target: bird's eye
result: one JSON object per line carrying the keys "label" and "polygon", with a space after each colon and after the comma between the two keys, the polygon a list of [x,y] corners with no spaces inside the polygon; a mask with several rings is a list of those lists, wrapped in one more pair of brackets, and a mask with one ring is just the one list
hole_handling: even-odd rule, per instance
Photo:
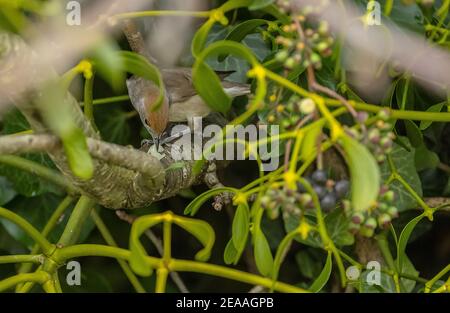
{"label": "bird's eye", "polygon": [[144,122],[145,122],[146,125],[149,125],[147,118],[146,118]]}

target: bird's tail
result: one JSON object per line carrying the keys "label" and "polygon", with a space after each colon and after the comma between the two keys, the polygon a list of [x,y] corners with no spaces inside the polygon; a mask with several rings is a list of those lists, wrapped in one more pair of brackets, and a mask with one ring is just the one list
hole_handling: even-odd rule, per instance
{"label": "bird's tail", "polygon": [[226,81],[222,81],[222,87],[223,85],[225,91],[229,96],[234,97],[245,95],[247,95],[251,93],[251,89],[249,84],[239,83]]}

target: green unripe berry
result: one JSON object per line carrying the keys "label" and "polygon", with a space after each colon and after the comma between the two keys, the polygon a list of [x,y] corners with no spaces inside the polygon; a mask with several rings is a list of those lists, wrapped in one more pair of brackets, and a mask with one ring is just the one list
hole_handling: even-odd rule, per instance
{"label": "green unripe berry", "polygon": [[283,50],[279,51],[275,56],[275,59],[280,62],[283,62],[288,58],[289,54],[287,51]]}
{"label": "green unripe berry", "polygon": [[362,226],[360,230],[360,234],[366,237],[372,237],[374,234],[374,229]]}
{"label": "green unripe berry", "polygon": [[315,102],[310,98],[304,98],[306,99],[301,100],[299,104],[299,108],[300,112],[306,115],[310,114],[314,112],[316,108]]}
{"label": "green unripe berry", "polygon": [[378,224],[380,228],[384,228],[388,227],[391,221],[391,216],[388,214],[384,213],[380,215],[379,214],[378,220]]}
{"label": "green unripe berry", "polygon": [[392,218],[397,218],[398,216],[398,209],[394,206],[392,206],[388,208],[387,212],[391,217]]}
{"label": "green unripe berry", "polygon": [[352,223],[357,224],[358,224],[358,225],[363,223],[364,221],[364,215],[362,213],[358,212],[354,214],[353,215],[351,219]]}
{"label": "green unripe berry", "polygon": [[292,69],[295,65],[296,63],[293,57],[290,57],[285,60],[284,65],[287,69]]}
{"label": "green unripe berry", "polygon": [[386,192],[382,195],[382,199],[386,201],[387,202],[392,203],[390,202],[394,201],[395,195],[394,191],[390,190]]}
{"label": "green unripe berry", "polygon": [[377,221],[373,217],[369,217],[364,224],[364,226],[371,229],[375,229],[377,225]]}
{"label": "green unripe berry", "polygon": [[368,136],[368,138],[371,143],[376,144],[380,141],[380,137],[381,135],[379,129],[375,128],[373,128],[369,131]]}

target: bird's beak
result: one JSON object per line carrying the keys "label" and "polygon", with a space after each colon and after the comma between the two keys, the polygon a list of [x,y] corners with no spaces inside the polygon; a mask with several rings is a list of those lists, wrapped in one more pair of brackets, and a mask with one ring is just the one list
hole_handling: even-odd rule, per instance
{"label": "bird's beak", "polygon": [[154,139],[154,143],[156,147],[156,151],[159,152],[160,142],[161,144],[161,138],[160,136],[156,136]]}

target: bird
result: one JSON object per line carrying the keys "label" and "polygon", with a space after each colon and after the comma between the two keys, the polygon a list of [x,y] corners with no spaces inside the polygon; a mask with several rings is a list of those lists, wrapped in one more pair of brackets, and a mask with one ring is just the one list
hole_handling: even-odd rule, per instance
{"label": "bird", "polygon": [[[153,111],[152,108],[159,96],[159,87],[153,82],[137,76],[133,76],[126,81],[127,86],[130,99],[133,106],[138,113],[143,124],[151,136],[153,142],[156,146],[157,152],[169,123],[180,123],[187,122],[191,131],[194,131],[193,126],[193,118],[198,117],[203,118],[212,113],[212,109],[208,106],[197,92],[193,84],[192,73],[192,68],[171,68],[160,70],[165,90],[164,98],[161,105],[158,110]],[[220,79],[225,92],[232,98],[239,96],[251,94],[250,85],[242,83],[228,81],[224,80],[235,71],[215,71]]]}

